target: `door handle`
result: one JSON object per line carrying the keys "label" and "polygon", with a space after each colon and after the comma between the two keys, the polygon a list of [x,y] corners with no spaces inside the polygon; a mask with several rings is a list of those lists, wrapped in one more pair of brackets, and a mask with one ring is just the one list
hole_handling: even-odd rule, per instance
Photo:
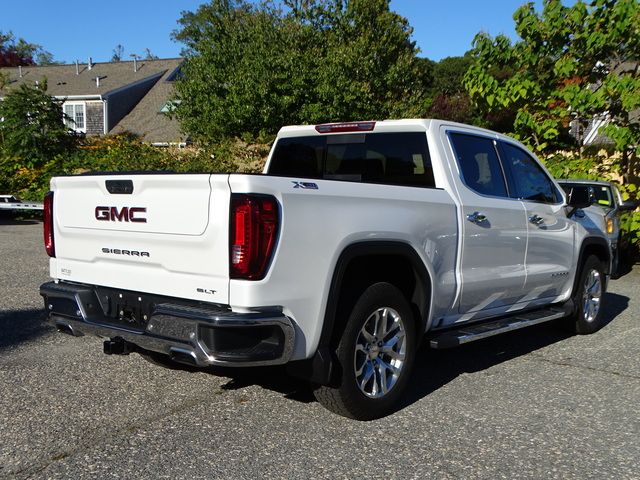
{"label": "door handle", "polygon": [[529,221],[535,225],[537,225],[538,226],[543,224],[544,223],[544,219],[538,215],[536,214],[534,214],[529,217]]}
{"label": "door handle", "polygon": [[467,215],[467,219],[472,222],[478,224],[479,224],[487,220],[487,217],[483,214],[477,211],[475,212]]}

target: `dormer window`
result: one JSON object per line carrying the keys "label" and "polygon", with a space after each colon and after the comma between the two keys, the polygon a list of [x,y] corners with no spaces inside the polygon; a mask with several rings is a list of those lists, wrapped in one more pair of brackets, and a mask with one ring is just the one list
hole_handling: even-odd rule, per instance
{"label": "dormer window", "polygon": [[80,133],[86,133],[86,106],[85,102],[65,102],[63,106],[65,116],[64,121],[66,126],[70,129]]}

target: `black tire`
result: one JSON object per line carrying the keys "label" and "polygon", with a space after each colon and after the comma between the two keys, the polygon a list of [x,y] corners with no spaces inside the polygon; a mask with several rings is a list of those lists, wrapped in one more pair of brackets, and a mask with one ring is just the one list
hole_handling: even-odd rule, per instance
{"label": "black tire", "polygon": [[[315,397],[325,408],[339,415],[358,420],[369,420],[381,417],[390,412],[403,394],[410,376],[417,346],[415,320],[411,307],[402,293],[394,286],[388,283],[376,283],[367,288],[357,301],[350,313],[336,349],[336,354],[341,372],[339,383],[333,386],[317,386],[314,391]],[[378,320],[383,319],[378,329],[376,321],[376,312]],[[357,365],[362,364],[359,375]]]}
{"label": "black tire", "polygon": [[[591,255],[586,258],[581,270],[577,285],[573,297],[573,301],[575,306],[574,313],[567,319],[569,329],[573,332],[579,334],[588,334],[593,333],[600,329],[604,324],[602,313],[603,309],[602,304],[605,292],[605,279],[604,266],[598,257]],[[593,302],[595,298],[599,298],[597,302]]]}

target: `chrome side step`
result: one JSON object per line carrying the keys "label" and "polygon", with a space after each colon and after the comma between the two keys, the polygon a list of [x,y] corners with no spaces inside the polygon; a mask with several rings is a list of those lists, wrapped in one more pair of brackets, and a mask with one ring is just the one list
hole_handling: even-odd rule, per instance
{"label": "chrome side step", "polygon": [[429,344],[432,349],[442,349],[455,347],[467,343],[496,335],[550,321],[564,317],[570,314],[572,310],[572,306],[569,301],[569,304],[519,313],[511,316],[489,321],[462,326],[458,328],[436,333],[430,340]]}

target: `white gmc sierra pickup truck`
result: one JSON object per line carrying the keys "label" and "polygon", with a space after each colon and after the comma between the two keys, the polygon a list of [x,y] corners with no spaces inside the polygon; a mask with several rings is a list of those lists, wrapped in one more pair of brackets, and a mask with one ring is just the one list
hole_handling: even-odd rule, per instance
{"label": "white gmc sierra pickup truck", "polygon": [[417,348],[423,339],[430,348],[450,347],[504,332],[560,318],[577,333],[590,333],[602,326],[601,307],[610,268],[610,252],[605,238],[598,231],[589,231],[569,218],[573,210],[589,205],[588,197],[568,199],[539,161],[518,142],[495,132],[439,120],[402,120],[282,127],[262,175],[233,174],[107,173],[53,178],[45,200],[44,235],[53,281],[40,286],[50,321],[61,331],[78,336],[89,332],[106,338],[104,352],[123,355],[136,350],[144,355],[199,366],[250,366],[286,364],[289,373],[309,379],[320,402],[332,411],[356,419],[371,419],[388,413],[406,388]]}

